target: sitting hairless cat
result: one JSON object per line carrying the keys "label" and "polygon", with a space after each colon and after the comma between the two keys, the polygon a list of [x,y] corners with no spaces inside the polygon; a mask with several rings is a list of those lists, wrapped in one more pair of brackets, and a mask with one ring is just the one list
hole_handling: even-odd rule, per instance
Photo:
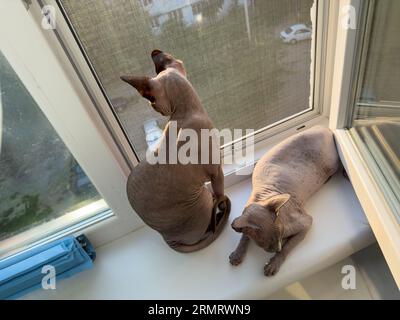
{"label": "sitting hairless cat", "polygon": [[[170,247],[179,252],[192,252],[203,248],[210,244],[219,235],[227,221],[230,211],[230,201],[224,194],[224,178],[221,165],[212,163],[200,164],[190,163],[186,164],[170,161],[167,153],[167,160],[165,164],[160,163],[152,164],[146,161],[142,161],[132,170],[127,183],[127,192],[130,203],[139,216],[152,228],[159,232]],[[155,66],[157,76],[153,78],[148,77],[122,76],[121,79],[136,88],[143,97],[149,100],[155,111],[170,117],[165,129],[163,137],[167,151],[173,147],[177,152],[184,142],[169,145],[170,126],[173,121],[176,125],[178,136],[181,129],[192,129],[197,133],[197,137],[201,136],[201,129],[212,129],[213,125],[201,103],[199,98],[194,89],[186,77],[186,73],[183,63],[170,55],[159,50],[153,50],[151,56]],[[206,181],[211,181],[212,192],[205,185]],[[202,154],[201,143],[198,143],[198,155]],[[156,153],[162,148],[162,142]]]}
{"label": "sitting hairless cat", "polygon": [[338,169],[339,160],[332,133],[329,129],[317,126],[295,135],[287,139],[274,147],[259,160],[254,170],[252,179],[253,189],[242,215],[232,221],[232,227],[235,231],[243,233],[240,241],[235,251],[229,257],[231,265],[237,265],[241,263],[246,252],[249,239],[253,239],[256,244],[268,252],[275,252],[275,254],[265,266],[263,273],[267,276],[275,275],[291,250],[305,237],[312,224],[312,217],[304,211],[304,202],[320,188]]}

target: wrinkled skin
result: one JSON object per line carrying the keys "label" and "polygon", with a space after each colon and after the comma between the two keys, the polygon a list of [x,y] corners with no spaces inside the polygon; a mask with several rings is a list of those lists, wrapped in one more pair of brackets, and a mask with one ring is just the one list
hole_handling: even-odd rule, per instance
{"label": "wrinkled skin", "polygon": [[[134,209],[147,225],[159,232],[170,247],[181,252],[189,252],[198,250],[210,244],[220,233],[230,211],[230,201],[224,194],[224,178],[220,164],[191,164],[171,163],[167,151],[166,164],[151,164],[146,161],[141,162],[132,170],[127,183],[127,193],[129,201]],[[152,78],[147,76],[122,76],[121,79],[131,85],[145,98],[149,101],[152,108],[161,114],[170,118],[164,131],[163,141],[155,153],[162,152],[162,148],[169,148],[169,140],[171,121],[177,122],[177,136],[182,128],[193,129],[200,136],[201,129],[212,129],[213,125],[201,103],[199,98],[191,84],[186,78],[186,72],[183,62],[159,50],[155,50],[150,54],[154,63],[157,76]],[[170,147],[176,148],[177,152],[186,141],[182,141]],[[223,217],[217,216],[217,207],[223,210]],[[201,143],[198,143],[198,156],[202,154]],[[204,184],[211,180],[211,191]],[[216,151],[210,147],[209,154]]]}
{"label": "wrinkled skin", "polygon": [[303,240],[312,224],[312,217],[307,214],[304,209],[304,202],[313,194],[336,172],[339,165],[339,161],[332,133],[328,129],[317,126],[302,132],[293,136],[274,147],[259,160],[254,170],[252,180],[253,190],[242,214],[232,222],[232,229],[243,234],[235,251],[229,257],[231,265],[238,265],[243,261],[250,238],[267,252],[275,252],[275,254],[265,266],[264,271],[265,276],[272,276],[277,273],[287,256],[296,245]]}

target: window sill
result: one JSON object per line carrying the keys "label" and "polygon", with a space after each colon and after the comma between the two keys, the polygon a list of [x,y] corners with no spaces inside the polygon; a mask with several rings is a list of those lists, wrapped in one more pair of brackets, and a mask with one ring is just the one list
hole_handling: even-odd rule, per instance
{"label": "window sill", "polygon": [[[181,254],[169,249],[158,234],[146,226],[122,238],[97,249],[97,258],[93,269],[57,283],[57,289],[53,291],[38,290],[24,297],[26,299],[206,299],[263,298],[293,282],[319,271],[341,260],[375,241],[367,220],[350,183],[339,172],[314,196],[308,201],[306,208],[314,219],[314,224],[305,240],[294,250],[275,277],[268,278],[263,275],[263,267],[270,257],[252,242],[247,255],[241,266],[233,267],[228,263],[228,256],[239,240],[240,234],[234,232],[228,225],[217,241],[204,250],[189,254]],[[251,180],[247,179],[228,188],[227,193],[232,201],[232,210],[230,221],[240,214],[251,191]]]}

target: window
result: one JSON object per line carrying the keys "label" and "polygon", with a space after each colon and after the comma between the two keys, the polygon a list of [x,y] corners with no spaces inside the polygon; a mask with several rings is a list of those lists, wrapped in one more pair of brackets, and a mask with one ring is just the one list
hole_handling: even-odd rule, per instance
{"label": "window", "polygon": [[15,73],[2,53],[0,52],[0,195],[0,243],[18,234],[69,213],[78,214],[85,207],[90,205],[99,208],[90,212],[89,216],[97,213],[108,208],[92,183],[53,128]]}
{"label": "window", "polygon": [[[169,2],[154,0],[151,7],[144,6],[138,1],[108,1],[111,5],[105,6],[104,1],[90,0],[84,2],[77,0],[60,0],[60,4],[92,65],[93,70],[130,142],[139,160],[143,160],[148,146],[146,142],[145,123],[152,122],[161,129],[165,126],[166,119],[149,108],[147,101],[119,79],[121,74],[154,75],[150,52],[155,48],[170,52],[184,61],[190,80],[199,94],[203,104],[217,128],[242,129],[253,129],[261,134],[265,129],[304,113],[318,110],[319,106],[314,104],[314,82],[312,61],[317,61],[311,56],[317,52],[312,46],[317,41],[311,41],[312,35],[295,38],[282,37],[283,30],[293,31],[292,25],[316,25],[310,14],[317,9],[317,1],[310,0],[232,1],[195,1],[177,0]],[[153,29],[153,17],[159,17],[159,28]]]}
{"label": "window", "polygon": [[50,241],[66,235],[84,232],[96,246],[109,242],[143,225],[130,206],[125,193],[126,181],[129,170],[125,157],[99,114],[93,101],[85,89],[53,31],[40,27],[41,9],[38,2],[32,2],[28,12],[22,1],[0,1],[0,229],[0,258],[41,243]]}
{"label": "window", "polygon": [[[63,153],[65,162],[63,174],[47,186],[51,196],[60,180],[65,187],[60,197],[46,198],[46,185],[41,193],[22,199],[27,209],[34,207],[35,214],[13,231],[4,235],[0,256],[31,245],[83,230],[91,239],[95,246],[108,242],[143,225],[130,206],[125,193],[126,180],[132,166],[144,158],[145,152],[167,120],[154,112],[138,94],[119,79],[120,74],[155,74],[149,54],[153,48],[161,48],[184,60],[190,79],[217,128],[244,129],[255,129],[261,141],[266,132],[276,133],[283,123],[291,127],[320,114],[320,105],[314,103],[314,76],[318,77],[315,67],[321,64],[322,52],[318,53],[317,23],[318,1],[308,0],[241,1],[219,0],[167,1],[67,0],[45,1],[57,9],[57,30],[41,28],[41,2],[32,2],[28,9],[19,1],[0,1],[0,46],[3,62],[13,73],[23,93],[17,96],[31,101],[23,106],[34,114],[29,124],[33,132],[31,138],[51,145],[45,149]],[[0,166],[7,165],[10,151],[5,151],[10,139],[18,139],[25,134],[23,130],[10,138],[3,130],[13,126],[9,116],[9,97],[14,96],[8,93],[1,96]],[[282,40],[281,31],[301,24],[312,25],[315,31],[311,38],[289,46]],[[41,154],[25,163],[31,167],[45,165],[48,172],[63,164],[56,161],[41,163]],[[11,201],[8,208],[1,204],[8,218],[16,212]],[[1,174],[1,183],[11,178],[6,169]],[[17,201],[19,195],[3,193]],[[3,92],[9,87],[1,82]],[[152,135],[145,135],[149,127]],[[17,148],[16,155],[24,152]]]}
{"label": "window", "polygon": [[[400,221],[400,96],[399,86],[400,80],[400,62],[399,58],[400,46],[400,38],[398,34],[400,23],[398,16],[400,12],[400,2],[393,0],[383,1],[379,0],[370,6],[369,21],[369,28],[365,29],[366,37],[363,47],[363,56],[360,67],[360,73],[358,81],[355,105],[351,117],[351,133],[364,155],[366,160],[371,164],[371,169],[386,195],[396,217]],[[373,170],[374,166],[378,170]]]}
{"label": "window", "polygon": [[390,0],[353,0],[340,4],[338,8],[338,19],[345,23],[343,13],[347,18],[348,28],[337,28],[336,49],[331,95],[330,128],[334,130],[336,141],[342,161],[376,238],[398,285],[400,284],[400,258],[399,249],[400,237],[399,166],[399,147],[398,138],[399,112],[399,98],[398,87],[400,71],[398,57],[400,42],[397,34],[399,29],[398,14],[400,9],[399,2]]}

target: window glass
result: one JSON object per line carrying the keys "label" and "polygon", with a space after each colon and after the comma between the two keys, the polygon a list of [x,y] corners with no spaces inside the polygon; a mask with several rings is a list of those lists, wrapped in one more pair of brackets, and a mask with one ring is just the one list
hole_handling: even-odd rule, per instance
{"label": "window glass", "polygon": [[154,68],[149,53],[156,48],[172,53],[176,57],[184,61],[189,79],[197,91],[205,108],[217,128],[253,129],[257,130],[311,108],[310,96],[311,36],[297,39],[282,37],[282,32],[292,33],[292,25],[300,24],[311,25],[311,10],[314,0],[270,0],[266,1],[244,0],[155,0],[151,1],[137,0],[61,0],[62,5],[74,28],[139,158],[144,158],[147,147],[144,123],[155,120],[158,127],[162,129],[167,120],[153,110],[145,99],[118,78],[121,74],[154,75]]}
{"label": "window glass", "polygon": [[64,215],[69,212],[74,212],[100,199],[99,194],[44,115],[0,51],[0,248],[1,241],[34,227]]}
{"label": "window glass", "polygon": [[379,169],[377,179],[384,182],[388,187],[382,188],[389,196],[390,202],[400,222],[400,105],[400,92],[399,88],[400,80],[400,39],[399,35],[400,25],[400,1],[394,0],[377,0],[374,6],[371,30],[369,34],[369,45],[365,48],[366,52],[365,66],[362,71],[363,76],[360,80],[361,84],[353,114],[351,133],[362,145],[368,154],[367,159],[371,159]]}
{"label": "window glass", "polygon": [[[360,99],[360,102],[380,102],[383,104],[389,103],[400,104],[400,92],[399,88],[400,80],[400,61],[399,57],[400,51],[400,37],[399,33],[400,29],[400,1],[392,0],[384,1],[380,0],[376,2],[370,40],[369,44],[367,60]],[[360,108],[358,117],[362,117],[363,108]]]}

